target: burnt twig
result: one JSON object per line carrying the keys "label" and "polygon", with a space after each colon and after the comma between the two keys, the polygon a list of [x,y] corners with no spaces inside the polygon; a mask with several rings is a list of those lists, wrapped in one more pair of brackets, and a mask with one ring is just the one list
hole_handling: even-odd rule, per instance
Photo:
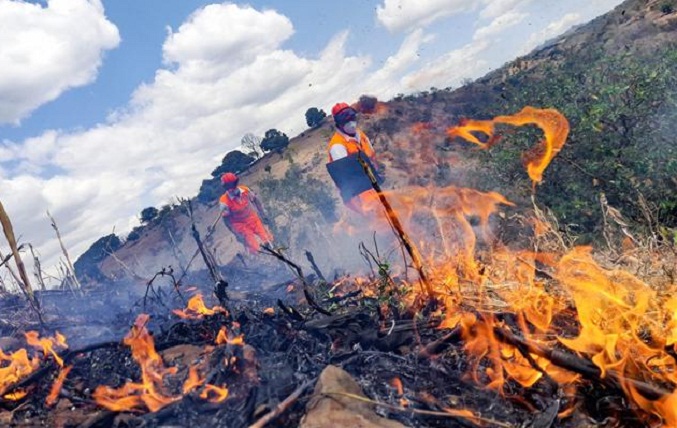
{"label": "burnt twig", "polygon": [[320,280],[327,282],[327,280],[326,279],[317,265],[313,256],[311,252],[307,250],[306,249],[305,254],[307,259],[311,265],[311,266],[313,270]]}
{"label": "burnt twig", "polygon": [[331,315],[331,312],[324,309],[314,299],[310,292],[310,286],[306,280],[301,267],[287,258],[279,251],[272,248],[267,245],[262,245],[261,247],[264,251],[266,253],[273,256],[289,266],[296,274],[303,286],[304,294],[309,305],[319,312],[325,315]]}
{"label": "burnt twig", "polygon": [[[191,223],[191,227],[192,235],[196,242],[199,251],[215,285],[215,292],[221,304],[225,306],[223,302],[229,299],[225,291],[228,284],[226,280],[222,277],[218,268],[214,257],[203,244],[196,226],[193,215],[192,205],[190,200],[184,200],[183,202],[186,207]],[[218,217],[214,223],[210,227],[207,232],[207,237],[212,233],[217,222],[220,217]],[[187,272],[189,265],[185,267]]]}
{"label": "burnt twig", "polygon": [[648,398],[653,400],[670,395],[672,392],[657,386],[649,384],[644,381],[623,377],[618,373],[612,370],[607,370],[603,377],[600,369],[591,362],[573,355],[550,349],[545,348],[539,345],[517,336],[510,331],[499,327],[494,327],[494,333],[499,340],[515,347],[519,350],[521,348],[531,353],[547,359],[554,364],[560,367],[581,375],[589,380],[601,383],[612,388],[622,390],[622,383],[631,384],[639,393]]}
{"label": "burnt twig", "polygon": [[63,254],[66,260],[69,276],[80,292],[82,288],[80,283],[77,278],[73,264],[71,261],[69,254],[62,240],[61,235],[55,220],[48,210],[47,215],[50,220],[52,228],[54,229]]}
{"label": "burnt twig", "polygon": [[9,245],[21,278],[18,284],[28,300],[31,307],[37,315],[41,325],[44,325],[39,303],[35,297],[23,262],[20,256],[11,222],[1,202],[0,203],[0,222]]}
{"label": "burnt twig", "polygon": [[270,422],[287,410],[292,404],[296,402],[301,395],[311,386],[312,386],[317,379],[311,379],[302,384],[291,394],[287,398],[281,402],[272,410],[250,425],[249,428],[263,428]]}
{"label": "burnt twig", "polygon": [[433,298],[433,290],[427,275],[424,270],[421,256],[417,248],[412,242],[405,231],[399,218],[382,191],[378,182],[371,168],[364,158],[358,154],[358,159],[378,196],[380,201],[386,212],[386,216],[401,243],[404,247],[411,258],[414,266],[418,274],[424,288],[429,297]]}

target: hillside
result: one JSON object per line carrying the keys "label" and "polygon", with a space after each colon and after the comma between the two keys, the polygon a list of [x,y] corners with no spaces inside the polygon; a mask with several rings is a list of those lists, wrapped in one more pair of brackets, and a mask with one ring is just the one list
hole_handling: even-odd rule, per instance
{"label": "hillside", "polygon": [[[385,167],[386,189],[400,189],[406,186],[456,186],[499,192],[518,205],[500,218],[508,219],[529,208],[532,188],[520,161],[521,153],[535,141],[533,128],[509,132],[497,146],[488,151],[479,151],[465,143],[449,140],[444,131],[464,117],[484,119],[519,111],[523,106],[553,107],[563,112],[571,123],[570,140],[546,172],[544,183],[536,189],[536,203],[553,211],[564,230],[577,236],[581,243],[599,239],[606,226],[599,194],[604,194],[608,205],[618,210],[637,232],[669,236],[677,225],[677,154],[673,145],[677,119],[677,45],[677,6],[668,1],[628,0],[614,10],[461,88],[435,89],[417,94],[403,95],[381,104],[374,114],[363,114],[360,125],[370,137]],[[352,271],[365,266],[358,250],[359,241],[372,242],[371,233],[352,235],[343,219],[347,214],[326,171],[326,143],[334,129],[329,121],[294,138],[282,153],[269,153],[240,175],[241,181],[259,193],[274,222],[275,236],[291,260],[303,260],[306,249],[311,252],[326,275],[337,269]],[[178,206],[162,209],[157,217],[110,251],[102,253],[103,239],[80,258],[80,271],[98,282],[131,278],[147,279],[167,265],[182,272],[197,249],[185,210]],[[208,243],[220,266],[254,271],[250,256],[238,258],[243,248],[220,223]],[[201,203],[195,198],[192,202],[197,227],[203,235],[218,215],[217,201]],[[508,241],[520,238],[520,228],[503,221],[493,228]],[[279,273],[275,260],[257,255],[257,266]],[[205,269],[199,256],[190,265],[190,271]],[[390,243],[386,235],[379,238],[386,249]]]}

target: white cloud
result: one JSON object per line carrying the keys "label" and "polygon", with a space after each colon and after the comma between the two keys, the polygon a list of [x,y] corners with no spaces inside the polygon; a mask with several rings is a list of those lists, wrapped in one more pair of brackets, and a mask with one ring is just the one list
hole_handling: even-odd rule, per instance
{"label": "white cloud", "polygon": [[[365,77],[372,60],[367,57],[345,55],[346,32],[338,33],[315,59],[303,57],[280,47],[294,32],[287,17],[271,11],[259,12],[249,7],[223,4],[208,6],[196,12],[177,30],[168,34],[163,49],[167,66],[157,71],[153,82],[140,86],[134,93],[127,108],[112,115],[108,122],[86,130],[69,132],[49,131],[19,144],[8,142],[0,146],[0,161],[4,158],[6,173],[0,177],[0,188],[11,189],[5,203],[19,230],[27,232],[25,238],[43,250],[45,266],[55,262],[59,250],[52,245],[53,235],[46,227],[45,209],[49,209],[59,224],[65,242],[74,257],[80,254],[98,237],[110,233],[114,226],[121,232],[128,231],[128,220],[138,214],[143,207],[168,203],[175,196],[193,196],[223,155],[238,146],[242,135],[247,132],[261,133],[274,126],[292,136],[306,128],[303,112],[310,106],[325,107],[338,99],[354,100],[367,88]],[[416,59],[416,47],[429,38],[420,33],[409,36],[395,57],[386,61],[388,70],[378,73],[379,81],[385,81]],[[41,172],[44,178],[34,175]]]}
{"label": "white cloud", "polygon": [[19,0],[1,0],[0,5],[0,99],[0,123],[17,123],[38,107],[56,98],[65,91],[71,88],[88,84],[95,79],[104,52],[117,46],[120,40],[117,28],[106,19],[100,0],[49,0],[46,7]]}
{"label": "white cloud", "polygon": [[[0,185],[2,199],[24,241],[32,243],[42,251],[46,267],[59,258],[59,250],[44,212],[49,209],[57,221],[71,256],[76,257],[96,239],[112,232],[126,233],[143,207],[166,204],[175,196],[195,196],[202,179],[206,178],[226,152],[239,146],[241,136],[249,131],[261,136],[265,130],[275,127],[293,136],[306,128],[303,112],[311,106],[327,109],[335,102],[356,100],[363,92],[386,98],[396,93],[455,85],[465,78],[476,78],[517,55],[520,45],[502,45],[495,41],[511,33],[520,40],[526,40],[530,33],[526,26],[515,26],[527,11],[497,8],[477,22],[492,21],[477,30],[474,38],[469,33],[463,47],[450,51],[446,43],[444,54],[421,61],[420,53],[424,45],[444,42],[418,29],[408,33],[397,52],[375,68],[370,57],[346,53],[347,32],[337,33],[317,56],[304,56],[283,46],[295,31],[289,19],[274,11],[259,11],[249,7],[226,3],[207,6],[193,13],[178,29],[169,31],[162,49],[165,66],[157,71],[153,80],[138,87],[125,108],[111,114],[107,121],[89,129],[65,132],[51,130],[22,142],[3,141],[0,145]],[[441,3],[463,9],[468,2],[430,1],[437,6],[410,22],[423,23],[435,18]],[[406,8],[420,3],[402,1]],[[386,1],[384,8],[393,6],[394,2]],[[509,0],[497,0],[507,7]]]}
{"label": "white cloud", "polygon": [[427,25],[434,21],[444,17],[472,10],[475,7],[472,1],[462,0],[384,0],[383,5],[377,6],[377,20],[390,31],[398,31]]}
{"label": "white cloud", "polygon": [[568,13],[557,20],[550,23],[543,29],[533,34],[529,37],[522,50],[522,53],[527,53],[539,45],[556,36],[561,34],[573,26],[584,21],[583,17],[578,13]]}
{"label": "white cloud", "polygon": [[535,0],[483,0],[485,6],[480,13],[480,18],[491,19],[495,19],[507,13],[514,12],[517,10],[522,8]]}
{"label": "white cloud", "polygon": [[493,19],[491,23],[478,29],[473,36],[473,40],[488,39],[496,36],[507,29],[516,25],[524,20],[529,15],[525,13],[513,12],[507,12]]}
{"label": "white cloud", "polygon": [[433,87],[446,87],[458,84],[467,78],[473,78],[484,72],[488,71],[488,60],[481,58],[481,53],[487,49],[491,44],[485,40],[480,40],[468,44],[459,49],[454,50],[431,62],[422,67],[417,71],[411,73],[402,80],[406,88],[410,90],[421,90]]}

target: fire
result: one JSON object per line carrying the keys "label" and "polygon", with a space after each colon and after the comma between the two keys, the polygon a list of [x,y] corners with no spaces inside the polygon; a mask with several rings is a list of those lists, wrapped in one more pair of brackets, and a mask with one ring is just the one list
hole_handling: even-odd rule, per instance
{"label": "fire", "polygon": [[50,391],[49,395],[46,399],[45,404],[49,407],[55,404],[58,398],[61,389],[65,380],[73,366],[67,366],[62,368]]}
{"label": "fire", "polygon": [[46,357],[50,353],[57,364],[61,367],[63,367],[63,361],[53,348],[55,347],[63,349],[68,349],[65,337],[56,331],[55,338],[39,338],[39,333],[35,331],[30,331],[25,333],[27,344],[41,350]]}
{"label": "fire", "polygon": [[229,394],[229,390],[225,387],[219,387],[208,383],[200,394],[200,398],[207,400],[214,403],[222,402],[227,398]]}
{"label": "fire", "polygon": [[217,335],[215,342],[218,345],[225,344],[236,345],[240,346],[244,345],[244,336],[241,334],[234,337],[229,337],[228,331],[227,331],[226,327],[221,327]]}
{"label": "fire", "polygon": [[[19,400],[23,398],[28,394],[24,391],[15,391],[5,394],[10,387],[23,379],[39,368],[41,359],[37,356],[30,357],[27,349],[22,348],[10,354],[7,354],[0,350],[0,396],[9,400]],[[56,349],[65,349],[68,347],[65,337],[57,332],[54,338],[39,338],[39,333],[34,331],[30,331],[24,334],[28,345],[42,351],[45,356],[51,355],[59,366],[63,368],[63,361],[56,351]]]}
{"label": "fire", "polygon": [[[555,350],[594,364],[602,381],[620,387],[636,408],[660,417],[667,426],[677,426],[677,312],[677,298],[660,295],[646,283],[628,272],[604,268],[595,261],[590,248],[578,247],[561,253],[532,250],[517,251],[500,247],[491,236],[489,221],[501,208],[513,204],[500,194],[456,187],[424,187],[410,186],[382,192],[406,231],[418,245],[435,298],[444,303],[443,318],[439,328],[459,329],[472,366],[470,376],[477,382],[502,393],[507,383],[529,389],[546,376],[558,383],[574,399],[576,386],[584,381],[581,376],[557,365],[567,365],[543,350]],[[535,185],[541,182],[545,170],[564,145],[569,132],[569,122],[558,110],[527,107],[515,115],[495,117],[491,120],[467,120],[447,130],[448,137],[461,137],[486,149],[498,143],[496,124],[519,126],[534,124],[544,132],[544,138],[524,156],[527,173]],[[377,193],[363,193],[361,224],[382,232],[389,230],[391,224]],[[557,232],[546,220],[530,219],[536,239],[544,240]],[[404,298],[406,304],[421,300],[421,291],[411,286],[411,293]],[[427,127],[415,125],[411,133],[425,139],[429,133]],[[477,244],[483,241],[492,247],[478,260]],[[366,296],[376,287],[376,280],[360,286]],[[550,280],[537,275],[537,263],[546,267]],[[532,347],[519,346],[509,337],[518,337]],[[475,133],[484,133],[488,138],[481,141]],[[562,411],[562,417],[571,412],[571,407]],[[351,230],[342,223],[341,230]]]}
{"label": "fire", "polygon": [[122,388],[117,389],[106,386],[99,386],[92,395],[97,403],[113,411],[125,411],[148,408],[152,413],[171,403],[177,401],[181,397],[169,394],[164,385],[164,376],[176,374],[177,368],[166,368],[160,356],[156,351],[152,337],[145,326],[149,318],[145,313],[138,316],[130,332],[124,339],[124,344],[130,346],[133,358],[141,368],[142,374],[142,383],[127,382]]}
{"label": "fire", "polygon": [[[148,409],[153,412],[181,399],[185,395],[201,387],[206,379],[199,372],[199,368],[191,365],[187,378],[183,383],[182,394],[171,394],[165,384],[169,376],[177,375],[177,367],[166,367],[160,355],[156,352],[153,339],[145,326],[149,319],[149,315],[143,314],[138,316],[131,330],[124,340],[125,344],[131,347],[133,358],[142,369],[141,383],[129,382],[117,389],[106,386],[99,386],[92,395],[98,404],[112,411],[128,411]],[[221,401],[227,397],[228,391],[226,387],[220,387],[206,383],[199,395],[205,399]]]}
{"label": "fire", "polygon": [[[6,389],[34,371],[39,367],[39,358],[30,358],[26,349],[20,349],[15,352],[8,355],[0,350],[0,395],[3,395]],[[23,398],[15,396],[11,397],[4,397],[10,399],[18,399]]]}
{"label": "fire", "polygon": [[227,314],[226,310],[220,306],[215,306],[210,309],[205,306],[203,299],[202,294],[198,293],[189,300],[185,310],[173,310],[173,313],[184,319],[199,319],[205,316],[210,316],[219,313]]}
{"label": "fire", "polygon": [[[540,183],[542,179],[542,174],[552,160],[565,144],[570,128],[568,121],[560,112],[554,109],[539,109],[527,106],[515,115],[503,116],[498,116],[491,120],[464,120],[457,126],[447,129],[447,135],[452,138],[459,137],[476,144],[485,149],[490,147],[497,143],[499,137],[495,135],[495,124],[501,123],[519,126],[534,124],[543,130],[545,137],[538,145],[524,155],[524,160],[529,176],[534,183]],[[486,143],[481,142],[472,132],[480,132],[486,134],[489,138]]]}

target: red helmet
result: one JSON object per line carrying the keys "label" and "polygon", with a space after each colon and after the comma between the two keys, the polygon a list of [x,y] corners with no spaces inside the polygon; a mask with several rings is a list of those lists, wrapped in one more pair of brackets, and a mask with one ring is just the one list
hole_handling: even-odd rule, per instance
{"label": "red helmet", "polygon": [[332,109],[332,116],[335,116],[342,111],[347,108],[351,108],[350,107],[347,103],[341,102],[336,104],[335,104]]}
{"label": "red helmet", "polygon": [[224,173],[221,177],[221,183],[225,185],[234,186],[232,187],[236,186],[239,179],[234,173],[228,172]]}

